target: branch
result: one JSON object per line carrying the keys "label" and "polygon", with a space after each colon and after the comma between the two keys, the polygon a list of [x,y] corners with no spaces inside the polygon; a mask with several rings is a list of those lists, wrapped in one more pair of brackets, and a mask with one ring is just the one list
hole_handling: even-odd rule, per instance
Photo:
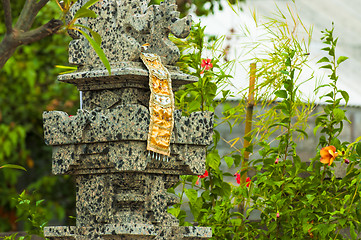
{"label": "branch", "polygon": [[11,9],[10,0],[3,0],[4,15],[5,19],[5,25],[7,30],[7,34],[9,34],[13,31],[12,26],[12,18]]}
{"label": "branch", "polygon": [[41,11],[39,10],[44,7],[49,1],[50,0],[40,0],[36,5],[37,11]]}
{"label": "branch", "polygon": [[38,3],[37,0],[26,0],[17,22],[15,26],[16,29],[24,31],[24,32],[28,31],[31,27],[38,13],[45,4],[50,0],[40,0]]}
{"label": "branch", "polygon": [[24,32],[20,34],[14,39],[18,44],[19,45],[25,44],[29,44],[42,39],[57,32],[61,27],[64,23],[60,20],[52,19],[47,23],[42,26],[30,31]]}
{"label": "branch", "polygon": [[59,20],[52,19],[51,21],[40,27],[30,31],[24,32],[20,30],[20,31],[14,28],[12,34],[6,34],[2,41],[0,44],[0,71],[7,61],[14,53],[17,47],[24,44],[29,44],[39,40],[53,34],[59,30],[63,25],[63,21]]}

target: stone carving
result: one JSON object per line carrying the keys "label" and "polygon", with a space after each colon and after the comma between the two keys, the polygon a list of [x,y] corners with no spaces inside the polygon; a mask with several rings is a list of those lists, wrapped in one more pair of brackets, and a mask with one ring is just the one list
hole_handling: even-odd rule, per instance
{"label": "stone carving", "polygon": [[[180,227],[176,218],[167,213],[167,209],[179,200],[166,191],[178,181],[180,175],[199,175],[204,173],[206,148],[212,141],[213,113],[207,112],[192,113],[189,117],[182,116],[180,109],[173,112],[174,126],[171,136],[169,161],[158,161],[148,156],[146,148],[150,116],[148,107],[150,95],[148,72],[139,57],[139,45],[146,42],[154,45],[149,51],[161,55],[168,64],[173,64],[178,57],[177,49],[167,38],[169,31],[180,37],[186,36],[190,26],[190,17],[179,19],[173,1],[166,1],[158,6],[148,6],[148,0],[103,0],[95,4],[93,9],[100,17],[86,21],[87,26],[102,34],[104,50],[112,63],[112,76],[108,75],[102,67],[86,41],[75,34],[75,39],[70,45],[70,62],[82,65],[77,72],[59,76],[59,80],[76,85],[82,91],[83,109],[79,110],[75,116],[70,116],[66,113],[57,111],[43,113],[45,143],[53,147],[52,166],[54,174],[69,174],[73,176],[76,184],[76,226],[55,226],[45,228],[45,235],[49,240],[139,239],[177,240],[182,239],[210,239],[212,231],[208,227]],[[197,80],[181,72],[175,66],[167,65],[172,81],[174,90],[182,85]],[[79,0],[77,8],[87,1]]]}
{"label": "stone carving", "polygon": [[[134,61],[139,62],[139,57],[141,50],[141,46],[146,43],[150,43],[150,51],[160,56],[164,65],[172,65],[179,59],[179,49],[168,38],[169,33],[181,38],[186,37],[189,33],[191,25],[191,15],[179,20],[179,14],[176,10],[175,0],[166,0],[158,6],[153,5],[148,7],[150,0],[102,0],[92,8],[98,16],[96,19],[84,19],[78,20],[80,24],[96,30],[102,38],[102,47],[109,61],[113,66],[120,62]],[[98,67],[102,65],[100,60],[85,38],[80,34],[72,31],[71,35],[76,39],[70,43],[69,50],[69,62],[77,65]],[[71,8],[70,20],[77,10],[88,1],[80,0]]]}

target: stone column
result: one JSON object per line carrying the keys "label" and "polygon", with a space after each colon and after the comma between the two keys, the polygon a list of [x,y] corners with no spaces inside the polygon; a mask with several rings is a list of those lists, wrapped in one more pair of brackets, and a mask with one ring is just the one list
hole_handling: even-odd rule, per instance
{"label": "stone column", "polygon": [[[171,139],[171,155],[169,161],[157,160],[148,155],[146,148],[150,118],[148,109],[150,92],[148,82],[148,71],[140,59],[141,44],[150,43],[149,52],[158,54],[171,75],[173,90],[177,90],[181,85],[198,80],[181,72],[173,65],[179,59],[179,50],[168,38],[169,32],[178,37],[186,37],[189,33],[191,22],[190,16],[179,20],[174,0],[165,1],[159,5],[148,7],[148,0],[101,0],[91,8],[97,13],[99,18],[84,20],[80,23],[99,33],[102,38],[102,46],[112,66],[112,75],[109,74],[85,38],[71,32],[74,39],[69,46],[69,62],[79,66],[76,72],[59,76],[61,82],[74,84],[82,93],[83,107],[74,117],[60,111],[43,112],[45,142],[53,148],[52,164],[53,174],[73,174],[76,185],[76,226],[66,226],[46,227],[45,236],[50,239],[75,239],[79,240],[100,239],[194,239],[209,239],[213,233],[208,227],[180,227],[177,219],[167,212],[167,208],[178,202],[177,198],[167,193],[167,189],[173,186],[178,180],[180,175],[200,175],[204,173],[206,148],[212,141],[213,113],[207,112],[197,112],[188,117],[181,116],[181,110],[174,111],[174,127]],[[86,1],[80,0],[73,6],[72,13],[81,7]]]}

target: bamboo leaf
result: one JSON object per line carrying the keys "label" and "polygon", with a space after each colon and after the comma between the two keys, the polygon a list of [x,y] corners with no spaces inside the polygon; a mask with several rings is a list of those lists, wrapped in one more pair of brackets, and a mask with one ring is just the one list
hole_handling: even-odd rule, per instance
{"label": "bamboo leaf", "polygon": [[95,3],[99,1],[100,0],[90,0],[82,6],[82,8],[86,8],[86,9],[95,4]]}
{"label": "bamboo leaf", "polygon": [[9,168],[22,170],[27,171],[24,167],[18,165],[10,164],[6,164],[0,167],[1,168]]}
{"label": "bamboo leaf", "polygon": [[308,138],[308,135],[304,130],[300,129],[296,129],[296,131],[301,133],[302,134],[307,138]]}
{"label": "bamboo leaf", "polygon": [[108,60],[104,52],[94,39],[91,38],[88,34],[83,31],[79,29],[75,29],[77,30],[82,34],[84,35],[91,45],[108,71],[109,75],[111,75],[111,68]]}
{"label": "bamboo leaf", "polygon": [[276,126],[286,127],[287,129],[287,124],[283,123],[275,123],[273,124],[272,124],[268,127],[269,129]]}
{"label": "bamboo leaf", "polygon": [[55,65],[56,68],[63,69],[67,69],[68,71],[58,73],[61,75],[69,73],[71,73],[77,70],[77,66],[69,66],[59,65]]}
{"label": "bamboo leaf", "polygon": [[100,34],[99,34],[91,29],[91,28],[88,27],[80,24],[74,24],[74,26],[83,28],[89,31],[91,34],[93,38],[99,46],[101,46],[102,40]]}
{"label": "bamboo leaf", "polygon": [[65,69],[72,69],[77,70],[77,67],[75,66],[71,66],[59,65],[55,65],[56,68]]}

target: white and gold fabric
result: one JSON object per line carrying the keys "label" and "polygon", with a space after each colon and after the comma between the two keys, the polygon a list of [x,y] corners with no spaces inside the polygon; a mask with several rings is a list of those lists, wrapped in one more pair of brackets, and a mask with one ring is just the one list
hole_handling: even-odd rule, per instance
{"label": "white and gold fabric", "polygon": [[162,65],[160,57],[158,55],[151,53],[141,53],[141,58],[149,72],[150,101],[149,100],[150,122],[147,143],[147,148],[152,154],[153,158],[160,160],[169,159],[170,153],[170,142],[174,124],[173,114],[174,110],[174,98],[172,88],[170,75],[167,69]]}

